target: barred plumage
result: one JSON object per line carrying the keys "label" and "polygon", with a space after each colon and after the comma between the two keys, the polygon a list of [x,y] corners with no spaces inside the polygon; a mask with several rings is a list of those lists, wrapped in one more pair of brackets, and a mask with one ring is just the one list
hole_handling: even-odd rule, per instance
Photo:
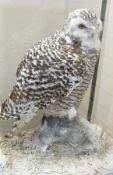
{"label": "barred plumage", "polygon": [[[46,115],[51,115],[51,114],[55,116],[59,115],[57,116],[61,117],[60,116],[66,115],[68,109],[72,106],[74,106],[76,109],[77,110],[83,98],[85,93],[88,88],[94,72],[95,65],[97,61],[99,56],[99,52],[95,53],[95,51],[92,51],[90,54],[90,50],[87,54],[87,51],[84,56],[84,59],[86,56],[87,62],[86,67],[85,67],[87,70],[83,78],[81,83],[74,89],[70,95],[66,97],[59,101],[57,101],[53,104],[51,104],[46,111]],[[92,59],[89,58],[93,57],[92,58]],[[65,110],[65,114],[64,112]],[[91,63],[88,63],[89,62]]]}
{"label": "barred plumage", "polygon": [[62,112],[66,112],[75,106],[77,110],[85,92],[88,87],[94,71],[95,65],[99,55],[100,45],[99,35],[102,29],[101,21],[96,17],[96,15],[89,10],[85,9],[81,9],[79,10],[75,10],[69,17],[64,26],[62,30],[56,33],[51,37],[46,38],[46,39],[39,42],[32,48],[28,52],[24,57],[18,68],[16,73],[17,79],[13,87],[13,89],[9,97],[1,106],[0,119],[9,119],[16,118],[18,121],[15,122],[17,128],[21,128],[34,117],[33,116],[39,109],[44,109],[46,113],[62,114]]}

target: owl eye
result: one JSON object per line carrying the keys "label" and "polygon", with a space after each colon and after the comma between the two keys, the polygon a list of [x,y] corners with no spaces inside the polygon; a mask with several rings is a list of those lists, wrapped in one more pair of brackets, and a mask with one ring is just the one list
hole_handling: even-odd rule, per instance
{"label": "owl eye", "polygon": [[87,28],[84,24],[80,24],[77,26],[81,29],[83,29]]}

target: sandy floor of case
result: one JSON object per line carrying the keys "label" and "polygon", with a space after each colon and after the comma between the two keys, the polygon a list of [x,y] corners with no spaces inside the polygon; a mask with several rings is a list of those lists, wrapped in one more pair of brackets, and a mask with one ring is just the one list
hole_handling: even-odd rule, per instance
{"label": "sandy floor of case", "polygon": [[103,132],[100,128],[95,125],[94,125],[99,135],[101,148],[98,152],[92,155],[75,155],[73,149],[66,146],[60,145],[56,145],[52,146],[49,152],[45,152],[45,153],[41,151],[39,146],[35,147],[35,148],[31,146],[31,147],[27,148],[22,146],[19,141],[19,144],[15,144],[18,140],[23,142],[24,139],[24,143],[30,139],[33,132],[34,131],[30,131],[26,133],[25,132],[23,136],[16,136],[12,138],[8,139],[1,137],[0,138],[0,175],[113,175],[113,140]]}

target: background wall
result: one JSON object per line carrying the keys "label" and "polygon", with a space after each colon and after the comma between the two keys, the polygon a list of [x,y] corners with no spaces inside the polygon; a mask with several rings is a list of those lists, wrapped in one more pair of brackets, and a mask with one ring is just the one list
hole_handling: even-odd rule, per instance
{"label": "background wall", "polygon": [[[0,103],[7,98],[8,94],[9,94],[13,84],[15,80],[15,74],[18,64],[21,60],[25,52],[40,39],[51,35],[62,27],[63,23],[69,12],[75,9],[80,8],[88,8],[94,11],[100,16],[101,0],[58,0],[60,1],[52,0],[21,0],[23,1],[15,0],[0,0]],[[86,116],[87,112],[89,97],[90,87],[80,108],[80,112],[82,116]],[[11,123],[4,121],[0,121],[0,132],[7,131],[10,127]],[[29,126],[30,128],[37,124],[37,119],[35,118]]]}
{"label": "background wall", "polygon": [[97,82],[96,91],[94,102],[93,112],[92,116],[92,120],[102,126],[109,134],[113,136],[113,2],[112,0],[108,0],[105,22],[105,26],[103,35],[103,39],[101,56],[99,65],[99,69]]}

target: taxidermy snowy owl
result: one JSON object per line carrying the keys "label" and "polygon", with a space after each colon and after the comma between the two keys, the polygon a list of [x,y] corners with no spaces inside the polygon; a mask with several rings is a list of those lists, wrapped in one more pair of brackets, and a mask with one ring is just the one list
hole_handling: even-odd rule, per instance
{"label": "taxidermy snowy owl", "polygon": [[0,111],[0,120],[6,120],[15,118],[14,126],[12,130],[14,132],[17,128],[21,128],[32,119],[34,115],[38,110],[43,109],[47,113],[53,113],[54,115],[58,114],[63,116],[65,111],[70,120],[76,116],[76,111],[87,89],[92,78],[96,62],[99,56],[100,46],[100,37],[102,30],[102,24],[100,20],[96,15],[96,14],[87,9],[79,9],[70,13],[62,29],[57,32],[52,36],[40,41],[33,47],[29,50],[20,64],[17,70],[16,75],[16,81],[14,85],[11,93],[8,98],[2,103]]}

